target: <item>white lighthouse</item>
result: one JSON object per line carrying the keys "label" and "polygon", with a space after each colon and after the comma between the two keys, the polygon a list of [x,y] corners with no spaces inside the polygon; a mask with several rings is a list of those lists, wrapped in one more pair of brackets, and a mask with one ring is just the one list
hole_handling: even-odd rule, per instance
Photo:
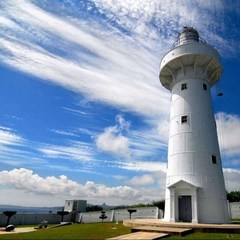
{"label": "white lighthouse", "polygon": [[195,29],[188,27],[184,27],[172,49],[162,58],[160,69],[160,83],[172,93],[171,100],[170,129],[168,151],[168,160],[166,186],[165,211],[164,219],[167,221],[178,221],[198,223],[225,223],[229,221],[227,206],[226,194],[220,154],[211,96],[210,88],[220,79],[222,71],[219,54],[215,49],[199,38],[199,34]]}

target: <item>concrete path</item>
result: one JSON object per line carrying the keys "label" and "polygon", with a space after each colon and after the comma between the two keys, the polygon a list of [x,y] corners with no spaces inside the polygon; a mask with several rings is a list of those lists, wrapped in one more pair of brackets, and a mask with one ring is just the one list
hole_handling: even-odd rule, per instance
{"label": "concrete path", "polygon": [[213,224],[195,223],[175,222],[165,222],[164,220],[160,219],[131,219],[127,220],[123,220],[123,225],[126,226],[133,228],[138,227],[147,227],[145,226],[152,227],[159,227],[180,228],[191,228],[195,230],[209,232],[217,232],[222,233],[220,232],[229,233],[240,233],[240,224]]}
{"label": "concrete path", "polygon": [[132,228],[132,232],[142,231],[147,232],[154,232],[167,233],[171,235],[175,235],[184,236],[190,233],[192,233],[192,229],[190,228],[185,228],[169,227],[160,227],[146,226],[142,226],[140,227],[136,227]]}
{"label": "concrete path", "polygon": [[12,231],[11,232],[1,231],[5,228],[1,229],[0,230],[0,235],[3,234],[10,234],[19,233],[30,232],[35,231],[37,230],[33,228],[35,227],[25,227],[23,228],[16,228]]}
{"label": "concrete path", "polygon": [[136,233],[132,233],[116,237],[107,239],[110,240],[140,240],[156,240],[170,235],[165,233],[148,232],[134,232]]}

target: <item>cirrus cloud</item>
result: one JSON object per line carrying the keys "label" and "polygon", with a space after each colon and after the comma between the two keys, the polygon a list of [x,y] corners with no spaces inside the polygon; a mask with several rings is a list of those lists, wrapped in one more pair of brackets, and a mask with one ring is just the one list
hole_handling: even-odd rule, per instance
{"label": "cirrus cloud", "polygon": [[21,136],[14,133],[12,129],[0,126],[0,145],[13,145],[17,146],[15,145],[20,145],[25,141]]}

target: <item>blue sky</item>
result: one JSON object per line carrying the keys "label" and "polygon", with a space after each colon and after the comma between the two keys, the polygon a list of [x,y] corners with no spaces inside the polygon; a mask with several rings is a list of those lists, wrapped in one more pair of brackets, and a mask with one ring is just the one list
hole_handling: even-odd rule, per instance
{"label": "blue sky", "polygon": [[[215,0],[211,1],[189,0],[151,0],[147,1],[135,0],[33,0],[0,0],[0,110],[0,188],[1,192],[0,203],[30,206],[50,206],[63,205],[65,199],[85,199],[94,204],[106,203],[110,205],[127,204],[163,199],[164,197],[169,121],[170,93],[161,86],[158,77],[161,58],[169,51],[183,26],[192,26],[198,30],[201,37],[218,50],[221,56],[224,70],[221,83],[211,89],[222,155],[227,190],[239,190],[240,164],[240,109],[238,99],[240,92],[239,84],[240,68],[239,54],[240,50],[240,1]],[[216,97],[219,91],[224,93],[223,98]]]}

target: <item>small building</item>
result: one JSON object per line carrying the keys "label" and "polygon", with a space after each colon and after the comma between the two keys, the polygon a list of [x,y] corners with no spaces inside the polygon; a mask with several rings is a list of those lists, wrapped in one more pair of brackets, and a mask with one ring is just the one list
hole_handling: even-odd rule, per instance
{"label": "small building", "polygon": [[87,202],[86,200],[65,200],[65,202],[64,211],[73,212],[73,211],[80,212],[86,212],[86,208]]}
{"label": "small building", "polygon": [[70,222],[74,222],[78,221],[77,219],[79,218],[79,214],[83,212],[86,212],[86,208],[87,202],[86,200],[65,200],[64,212],[65,211],[69,212],[69,214],[65,219]]}

